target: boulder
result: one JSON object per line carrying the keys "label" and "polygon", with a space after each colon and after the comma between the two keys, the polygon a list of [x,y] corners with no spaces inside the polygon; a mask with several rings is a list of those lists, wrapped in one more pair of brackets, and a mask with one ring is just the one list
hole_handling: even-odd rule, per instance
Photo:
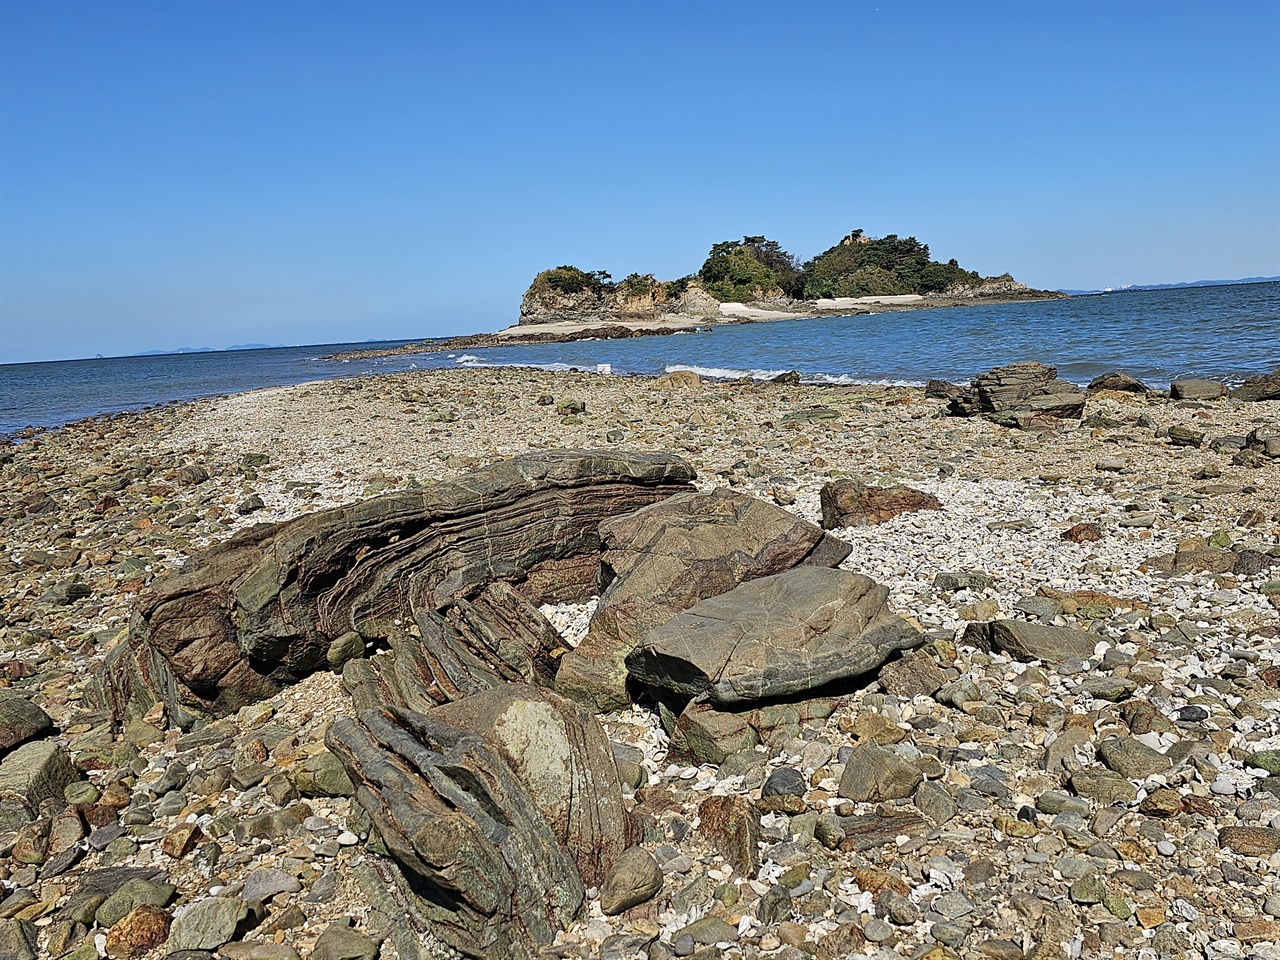
{"label": "boulder", "polygon": [[32,741],[21,746],[6,756],[0,764],[0,832],[15,830],[35,819],[44,800],[54,800],[59,807],[66,805],[63,798],[65,787],[80,779],[65,748],[49,741]]}
{"label": "boulder", "polygon": [[656,454],[562,451],[533,454],[497,463],[451,482],[393,493],[307,515],[286,523],[252,528],[195,556],[179,574],[158,580],[139,597],[126,642],[111,652],[99,681],[98,696],[121,719],[133,719],[163,701],[172,720],[185,727],[202,718],[227,715],[326,665],[332,642],[354,630],[365,640],[386,641],[404,624],[413,625],[457,601],[473,598],[494,580],[514,584],[533,602],[584,600],[597,590],[601,520],[688,490],[694,471],[677,457]]}
{"label": "boulder", "polygon": [[0,691],[0,758],[14,748],[43,736],[53,728],[52,720],[41,708],[22,696],[9,691]]}
{"label": "boulder", "polygon": [[1243,401],[1256,402],[1272,400],[1280,400],[1280,367],[1270,373],[1257,375],[1246,379],[1242,385],[1231,391],[1232,398]]}
{"label": "boulder", "polygon": [[902,485],[883,487],[868,486],[858,481],[848,479],[825,483],[820,492],[823,529],[877,525],[905,513],[923,510],[938,510],[943,507],[936,496]]}
{"label": "boulder", "polygon": [[651,632],[627,659],[626,666],[637,682],[678,698],[702,698],[718,705],[741,704],[786,697],[805,697],[828,684],[864,675],[880,667],[894,652],[919,646],[922,634],[888,609],[888,590],[863,575],[819,567],[804,567],[749,582],[723,595],[703,600]]}
{"label": "boulder", "polygon": [[968,389],[950,401],[948,409],[952,415],[963,416],[984,415],[1002,425],[1033,429],[1053,427],[1061,419],[1082,419],[1086,395],[1073,384],[1058,378],[1056,368],[1035,362],[1026,362],[997,367],[975,378]]}
{"label": "boulder", "polygon": [[999,650],[1007,653],[1015,659],[1025,662],[1038,660],[1053,664],[1059,663],[1071,657],[1086,658],[1092,656],[1099,637],[1079,630],[1034,624],[1009,619],[991,622],[971,623],[965,630],[963,642],[985,651]]}
{"label": "boulder", "polygon": [[1170,386],[1170,397],[1175,400],[1209,400],[1221,398],[1227,395],[1227,387],[1220,381],[1189,379],[1172,382]]}
{"label": "boulder", "polygon": [[1113,371],[1094,378],[1087,386],[1087,393],[1092,394],[1102,391],[1113,391],[1146,395],[1150,389],[1139,380],[1129,375],[1119,371]]}
{"label": "boulder", "polygon": [[361,711],[356,718],[339,718],[331,726],[325,742],[342,760],[356,786],[356,799],[369,815],[385,846],[419,894],[414,914],[426,916],[433,933],[467,956],[533,957],[582,912],[585,874],[602,881],[625,845],[620,788],[606,739],[593,717],[556,694],[518,683],[422,714],[394,707]]}
{"label": "boulder", "polygon": [[604,589],[585,639],[562,659],[555,689],[601,710],[616,709],[628,703],[624,660],[649,631],[701,600],[727,592],[742,583],[802,565],[837,566],[852,549],[822,532],[818,527],[774,505],[724,489],[678,495],[599,525],[606,550],[600,562]]}

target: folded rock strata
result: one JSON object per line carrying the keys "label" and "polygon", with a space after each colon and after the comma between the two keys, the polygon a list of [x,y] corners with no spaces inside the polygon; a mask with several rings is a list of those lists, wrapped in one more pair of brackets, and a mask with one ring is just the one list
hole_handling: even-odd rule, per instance
{"label": "folded rock strata", "polygon": [[965,416],[983,415],[1003,425],[1030,428],[1050,427],[1061,419],[1081,419],[1087,395],[1073,384],[1058,378],[1056,368],[1035,362],[1027,362],[998,367],[976,377],[969,388],[950,400],[949,411],[952,415]]}
{"label": "folded rock strata", "polygon": [[703,600],[650,632],[625,662],[635,681],[680,698],[703,698],[716,705],[734,705],[808,694],[834,682],[864,675],[880,667],[896,651],[913,648],[922,642],[922,634],[887,607],[888,590],[865,576],[841,570],[807,567],[748,582],[723,595]]}
{"label": "folded rock strata", "polygon": [[336,719],[325,740],[331,751],[339,757],[356,787],[356,796],[420,900],[418,913],[426,917],[434,934],[468,957],[532,957],[578,916],[584,901],[584,881],[600,884],[627,843],[621,792],[607,740],[597,722],[581,708],[554,693],[520,684],[512,684],[424,714],[394,707],[362,711],[357,718]]}
{"label": "folded rock strata", "polygon": [[603,710],[617,709],[627,703],[625,659],[649,631],[700,600],[722,594],[744,582],[802,565],[834,568],[852,549],[812,524],[772,504],[722,488],[707,492],[685,493],[600,524],[600,533],[606,549],[601,562],[602,577],[608,580],[584,642],[563,658],[556,682],[559,691]]}
{"label": "folded rock strata", "polygon": [[366,639],[390,638],[402,622],[472,596],[495,579],[515,583],[534,602],[584,600],[597,589],[601,521],[687,490],[694,471],[680,458],[658,454],[564,451],[526,456],[496,463],[452,482],[390,494],[248,531],[199,555],[180,573],[159,581],[139,598],[126,641],[109,655],[98,693],[118,718],[134,718],[162,700],[171,719],[185,726],[200,717],[226,715],[324,666],[330,643],[353,630]]}
{"label": "folded rock strata", "polygon": [[389,705],[424,711],[509,682],[522,682],[548,687],[554,682],[557,661],[553,658],[562,641],[549,622],[527,598],[511,585],[497,580],[472,601],[458,600],[446,607],[443,615],[432,611],[419,612],[409,630],[397,628],[388,639],[390,649],[371,658],[350,660],[342,674],[357,710]]}

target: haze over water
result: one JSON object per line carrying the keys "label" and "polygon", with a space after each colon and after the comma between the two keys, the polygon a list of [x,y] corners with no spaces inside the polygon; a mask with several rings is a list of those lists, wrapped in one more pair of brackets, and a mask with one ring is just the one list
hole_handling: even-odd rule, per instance
{"label": "haze over water", "polygon": [[657,375],[676,368],[690,368],[709,376],[770,376],[794,369],[813,382],[921,384],[931,377],[963,383],[992,366],[1034,359],[1057,366],[1061,377],[1084,385],[1097,374],[1120,369],[1157,388],[1181,378],[1211,378],[1233,383],[1280,366],[1280,282],[1168,290],[1127,292],[1043,302],[919,310],[860,316],[718,326],[685,335],[489,348],[364,360],[324,360],[330,353],[370,348],[368,343],[21,364],[0,365],[0,436],[31,426],[57,426],[86,417],[166,402],[308,381],[412,369],[479,366],[518,366],[592,370],[609,363],[613,374]]}

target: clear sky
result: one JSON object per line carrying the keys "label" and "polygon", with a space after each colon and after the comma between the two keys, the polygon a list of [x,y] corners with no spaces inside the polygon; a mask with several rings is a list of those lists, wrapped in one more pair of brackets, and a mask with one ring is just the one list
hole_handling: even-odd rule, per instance
{"label": "clear sky", "polygon": [[762,233],[807,259],[852,230],[918,236],[937,257],[989,275],[1007,271],[1035,287],[1070,288],[1280,274],[1280,3],[802,2],[565,3],[61,2],[0,2],[0,362],[126,354],[156,348],[400,339],[497,329],[516,321],[521,293],[538,270],[561,264],[669,279],[695,271],[714,242]]}

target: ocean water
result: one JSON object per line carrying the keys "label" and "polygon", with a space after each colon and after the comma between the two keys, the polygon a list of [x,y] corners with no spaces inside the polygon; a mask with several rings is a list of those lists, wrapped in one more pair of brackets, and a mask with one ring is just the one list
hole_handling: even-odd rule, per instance
{"label": "ocean water", "polygon": [[765,378],[795,369],[809,382],[921,384],[931,377],[963,383],[992,366],[1033,359],[1057,366],[1061,377],[1082,384],[1105,372],[1120,369],[1158,388],[1176,379],[1195,377],[1237,383],[1248,376],[1280,367],[1280,282],[1155,291],[1135,291],[1035,303],[986,305],[711,327],[680,335],[489,348],[364,360],[325,360],[332,353],[368,349],[368,342],[189,354],[0,365],[0,436],[12,435],[28,426],[53,427],[79,419],[162,403],[272,386],[411,369],[508,366],[593,371],[607,363],[613,375],[655,375],[690,368],[706,376]]}

